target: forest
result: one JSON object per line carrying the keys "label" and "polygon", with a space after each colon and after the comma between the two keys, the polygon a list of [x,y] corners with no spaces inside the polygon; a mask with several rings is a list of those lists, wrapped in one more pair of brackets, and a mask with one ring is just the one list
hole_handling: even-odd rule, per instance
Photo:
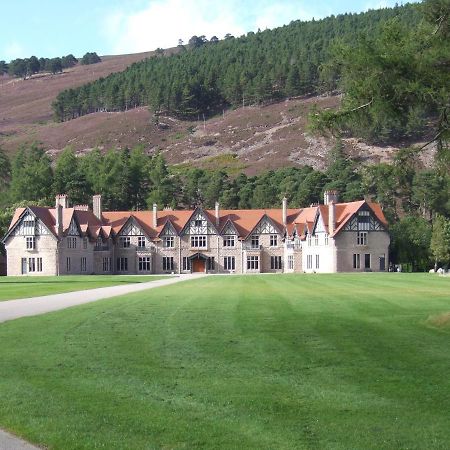
{"label": "forest", "polygon": [[337,39],[353,43],[360,35],[376,33],[382,24],[395,18],[407,27],[414,27],[421,20],[417,5],[407,5],[400,7],[380,9],[358,14],[345,14],[306,22],[296,21],[277,29],[253,32],[238,38],[228,35],[222,41],[213,36],[209,41],[203,36],[193,36],[185,47],[181,42],[175,55],[167,56],[161,51],[157,51],[155,56],[141,62],[135,63],[123,72],[113,74],[77,88],[65,90],[58,95],[53,105],[56,120],[64,121],[98,111],[122,111],[140,106],[149,106],[156,115],[162,112],[182,118],[191,118],[203,114],[208,117],[229,107],[275,101],[288,97],[321,92],[331,84],[328,75],[324,79],[319,68],[330,60],[333,43]]}

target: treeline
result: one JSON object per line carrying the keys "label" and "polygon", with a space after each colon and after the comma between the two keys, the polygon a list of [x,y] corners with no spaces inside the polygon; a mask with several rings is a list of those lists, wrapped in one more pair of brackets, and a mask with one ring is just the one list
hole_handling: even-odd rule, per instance
{"label": "treeline", "polygon": [[215,201],[219,201],[223,209],[278,208],[284,195],[288,197],[290,207],[302,207],[322,201],[324,189],[337,189],[343,202],[365,198],[380,202],[391,225],[392,243],[391,248],[393,262],[411,265],[414,270],[426,270],[436,261],[445,265],[450,262],[450,174],[436,169],[421,170],[416,151],[412,149],[401,150],[392,164],[379,164],[363,167],[344,155],[339,141],[329,152],[329,167],[324,173],[307,166],[299,168],[291,167],[266,172],[250,178],[243,173],[231,178],[225,171],[193,168],[180,170],[175,167],[168,167],[161,153],[149,157],[141,147],[121,151],[111,150],[103,155],[98,149],[78,158],[69,147],[62,152],[54,165],[41,146],[35,145],[20,149],[11,162],[0,150],[0,208],[4,208],[0,216],[0,234],[4,235],[16,206],[30,204],[53,205],[56,193],[67,193],[73,204],[89,204],[94,193],[102,193],[105,210],[139,210],[149,208],[156,202],[160,207],[193,208],[198,205],[213,209]]}
{"label": "treeline", "polygon": [[[0,61],[0,75],[7,73],[12,76],[17,77],[28,78],[35,74],[42,72],[49,72],[53,74],[59,73],[68,68],[75,66],[79,61],[71,54],[62,57],[50,58],[37,58],[35,55],[24,59],[18,58],[13,60],[8,64],[4,61]],[[80,61],[80,63],[85,65],[89,64],[93,64],[101,61],[100,57],[94,52],[87,52]]]}
{"label": "treeline", "polygon": [[98,111],[121,111],[143,105],[149,106],[157,113],[161,111],[181,117],[192,117],[201,114],[210,115],[226,107],[262,103],[320,91],[323,83],[319,70],[320,66],[328,61],[331,43],[338,38],[351,41],[356,40],[360,34],[375,33],[382,23],[395,17],[408,26],[415,26],[419,20],[417,5],[408,5],[403,7],[388,8],[359,14],[347,14],[334,16],[318,21],[301,22],[297,21],[277,29],[248,34],[239,38],[229,36],[220,41],[215,38],[208,41],[202,36],[193,36],[186,47],[180,44],[178,53],[169,57],[157,56],[134,64],[124,71],[95,81],[78,88],[65,90],[59,94],[53,104],[53,108],[56,120],[63,121]]}

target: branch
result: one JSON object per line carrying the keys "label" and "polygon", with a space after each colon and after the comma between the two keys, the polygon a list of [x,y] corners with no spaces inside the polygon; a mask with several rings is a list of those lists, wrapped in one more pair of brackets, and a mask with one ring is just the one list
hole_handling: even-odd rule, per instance
{"label": "branch", "polygon": [[431,140],[425,144],[421,146],[418,150],[419,151],[423,150],[426,147],[432,143],[438,140],[442,134],[446,131],[448,131],[448,128],[443,128],[445,129],[440,130],[436,136]]}

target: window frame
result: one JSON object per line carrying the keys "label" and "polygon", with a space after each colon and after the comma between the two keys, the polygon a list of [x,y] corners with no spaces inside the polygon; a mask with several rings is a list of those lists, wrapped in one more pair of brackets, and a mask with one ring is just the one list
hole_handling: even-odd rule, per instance
{"label": "window frame", "polygon": [[269,243],[270,247],[278,247],[278,235],[274,234],[271,234],[269,238]]}
{"label": "window frame", "polygon": [[205,249],[208,247],[208,243],[207,236],[205,235],[191,235],[190,238],[190,242],[191,248],[200,249]]}
{"label": "window frame", "polygon": [[236,245],[236,236],[234,235],[224,235],[223,238],[223,247],[232,248],[234,248]]}
{"label": "window frame", "polygon": [[173,248],[175,247],[174,242],[175,244],[175,240],[174,236],[165,236],[162,238],[163,244],[163,248]]}
{"label": "window frame", "polygon": [[237,269],[235,269],[236,265],[236,260],[235,256],[224,256],[223,265],[224,263],[224,270],[233,271]]}
{"label": "window frame", "polygon": [[259,270],[259,256],[257,255],[247,255],[247,270]]}

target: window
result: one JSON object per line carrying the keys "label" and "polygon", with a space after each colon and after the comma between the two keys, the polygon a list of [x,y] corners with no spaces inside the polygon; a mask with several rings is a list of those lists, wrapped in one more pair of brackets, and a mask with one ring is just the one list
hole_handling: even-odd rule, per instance
{"label": "window", "polygon": [[235,270],[235,257],[233,256],[228,256],[224,257],[224,270],[231,270],[229,271]]}
{"label": "window", "polygon": [[223,246],[226,247],[235,247],[235,236],[231,236],[233,235],[229,236],[224,236],[223,241]]}
{"label": "window", "polygon": [[174,237],[172,236],[166,236],[168,237],[163,237],[163,247],[166,248],[173,248],[174,246]]}
{"label": "window", "polygon": [[38,272],[42,272],[43,270],[42,258],[40,257],[38,258],[37,259],[37,270]]}
{"label": "window", "polygon": [[87,268],[87,261],[86,257],[81,257],[81,272],[86,272]]}
{"label": "window", "polygon": [[282,260],[281,256],[271,256],[271,269],[274,270],[278,270],[282,268]]}
{"label": "window", "polygon": [[251,248],[254,249],[259,249],[260,247],[259,240],[259,236],[257,235],[255,235],[251,237]]}
{"label": "window", "polygon": [[35,237],[26,237],[26,248],[27,250],[31,250],[35,249]]}
{"label": "window", "polygon": [[198,236],[191,236],[191,247],[194,248],[206,248],[207,246],[207,240],[206,236],[202,236],[200,235]]}
{"label": "window", "polygon": [[215,258],[213,257],[209,257],[207,260],[207,270],[214,271],[215,269]]}
{"label": "window", "polygon": [[27,258],[21,258],[21,272],[22,274],[26,274],[27,272]]}
{"label": "window", "polygon": [[126,236],[128,237],[121,237],[120,239],[120,243],[122,248],[129,248],[130,246],[130,237]]}
{"label": "window", "polygon": [[70,272],[71,270],[71,259],[72,258],[68,257],[66,259],[66,272]]}
{"label": "window", "polygon": [[312,269],[312,255],[307,255],[307,269]]}
{"label": "window", "polygon": [[83,238],[83,249],[87,249],[88,240],[87,238]]}
{"label": "window", "polygon": [[270,247],[277,247],[278,243],[277,235],[270,235]]}
{"label": "window", "polygon": [[103,265],[103,272],[111,272],[111,258],[109,257],[104,257],[102,263],[103,261],[102,267]]}
{"label": "window", "polygon": [[139,257],[138,262],[138,270],[141,271],[145,271],[149,272],[151,269],[151,264],[150,257]]}
{"label": "window", "polygon": [[329,241],[329,236],[330,235],[326,234],[324,236],[324,244],[327,245],[328,245]]}
{"label": "window", "polygon": [[370,226],[370,215],[369,211],[359,211],[358,214],[358,229],[361,230],[368,230]]}
{"label": "window", "polygon": [[367,245],[367,232],[363,232],[365,231],[361,232],[358,232],[357,235],[357,245]]}
{"label": "window", "polygon": [[259,256],[247,256],[247,269],[250,270],[258,270],[259,268]]}
{"label": "window", "polygon": [[307,246],[311,246],[312,240],[311,235],[308,234],[307,239]]}
{"label": "window", "polygon": [[138,236],[138,248],[145,248],[146,246],[146,240],[144,236]]}
{"label": "window", "polygon": [[165,271],[173,271],[174,269],[174,258],[172,257],[163,257],[162,262],[164,272]]}
{"label": "window", "polygon": [[34,272],[36,271],[35,258],[29,258],[28,261],[28,271],[30,272]]}
{"label": "window", "polygon": [[288,255],[288,269],[293,270],[294,268],[294,256],[292,255]]}
{"label": "window", "polygon": [[128,270],[128,258],[124,257],[121,257],[117,258],[117,271],[120,272],[127,272]]}
{"label": "window", "polygon": [[360,269],[360,254],[353,254],[353,268],[356,269]]}
{"label": "window", "polygon": [[364,257],[365,269],[370,269],[371,267],[371,255],[369,254],[365,254]]}
{"label": "window", "polygon": [[67,247],[70,249],[76,249],[77,247],[77,238],[75,237],[68,237],[67,240]]}
{"label": "window", "polygon": [[194,222],[194,226],[198,228],[203,226],[203,221],[200,219],[196,219]]}
{"label": "window", "polygon": [[187,257],[183,257],[182,262],[182,270],[185,271],[190,271],[191,269],[190,259]]}
{"label": "window", "polygon": [[319,269],[320,261],[319,255],[315,255],[315,268],[318,269]]}
{"label": "window", "polygon": [[314,245],[317,246],[319,245],[319,235],[316,234],[314,237]]}

